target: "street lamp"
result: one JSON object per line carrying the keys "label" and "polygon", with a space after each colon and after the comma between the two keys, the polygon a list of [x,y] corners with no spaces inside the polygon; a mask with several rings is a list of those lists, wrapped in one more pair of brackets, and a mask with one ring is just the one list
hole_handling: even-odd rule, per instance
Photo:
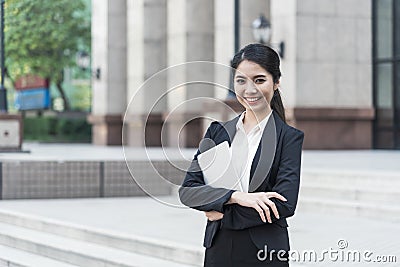
{"label": "street lamp", "polygon": [[1,52],[1,60],[0,64],[1,72],[0,96],[0,112],[3,113],[7,113],[8,109],[7,104],[7,91],[4,85],[5,75],[5,61],[4,40],[4,8],[5,0],[1,0],[1,15],[0,28],[1,36],[0,40],[1,42],[0,46]]}
{"label": "street lamp", "polygon": [[254,39],[258,42],[262,43],[263,44],[268,44],[270,43],[271,35],[271,25],[269,21],[262,15],[259,16],[261,17],[259,17],[253,21],[252,26]]}
{"label": "street lamp", "polygon": [[270,43],[271,39],[271,24],[268,20],[262,13],[258,18],[254,20],[252,24],[253,34],[254,39],[258,42],[263,44],[267,44],[276,49],[282,59],[284,56],[285,45],[283,41],[277,44],[272,44]]}
{"label": "street lamp", "polygon": [[91,75],[92,76],[99,80],[101,76],[101,73],[100,68],[96,68],[95,70],[91,70],[90,65],[90,55],[85,51],[79,51],[76,56],[76,60],[77,66],[84,70],[90,69]]}
{"label": "street lamp", "polygon": [[[235,0],[234,3],[234,54],[236,54],[240,49],[240,0]],[[234,91],[233,82],[233,72],[231,69],[229,79],[229,89],[227,97],[228,100],[236,100],[236,95]]]}

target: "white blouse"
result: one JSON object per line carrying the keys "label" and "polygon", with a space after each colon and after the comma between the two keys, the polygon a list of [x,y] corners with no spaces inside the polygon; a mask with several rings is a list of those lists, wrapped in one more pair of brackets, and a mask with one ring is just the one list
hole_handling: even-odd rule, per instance
{"label": "white blouse", "polygon": [[236,173],[240,180],[241,188],[243,192],[248,192],[248,190],[250,179],[250,172],[252,163],[257,150],[265,127],[272,113],[272,109],[271,112],[252,129],[246,134],[243,124],[244,114],[245,116],[245,110],[241,115],[236,125],[236,133],[230,147],[231,151],[233,167]]}

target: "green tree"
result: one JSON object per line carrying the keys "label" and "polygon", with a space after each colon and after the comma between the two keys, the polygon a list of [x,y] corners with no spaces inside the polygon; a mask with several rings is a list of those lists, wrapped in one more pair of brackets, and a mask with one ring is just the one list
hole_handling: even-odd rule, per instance
{"label": "green tree", "polygon": [[85,1],[79,0],[6,0],[5,7],[5,38],[6,66],[8,71],[8,75],[14,80],[22,75],[33,74],[49,79],[55,85],[64,101],[64,105],[66,110],[70,109],[70,105],[62,85],[64,68],[76,65],[75,58],[77,51],[84,49],[88,50],[90,46],[90,19],[87,15],[87,7]]}

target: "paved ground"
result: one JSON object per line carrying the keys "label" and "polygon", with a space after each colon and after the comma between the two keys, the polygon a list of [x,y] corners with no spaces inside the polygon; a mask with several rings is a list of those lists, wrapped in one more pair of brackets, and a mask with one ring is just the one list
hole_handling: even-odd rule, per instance
{"label": "paved ground", "polygon": [[[201,248],[206,219],[201,212],[183,208],[178,208],[164,203],[177,203],[176,197],[164,197],[157,200],[149,197],[130,198],[84,199],[54,200],[16,200],[0,202],[0,209],[9,209],[13,211],[22,212],[98,228],[173,241]],[[363,252],[368,250],[372,252],[371,258],[380,255],[396,255],[398,264],[364,263],[356,266],[400,266],[400,240],[397,236],[400,232],[400,225],[380,219],[377,213],[375,219],[356,218],[341,215],[313,213],[302,211],[300,202],[296,215],[288,220],[292,250],[296,250],[302,253],[306,250],[313,250],[321,257],[323,250],[341,251],[356,250]],[[304,151],[303,156],[303,170],[319,169],[355,172],[384,172],[399,173],[400,179],[400,151],[369,151]],[[24,148],[32,153],[8,154],[0,154],[0,161],[6,160],[124,160],[121,147],[102,147],[87,145],[49,145],[25,144]],[[292,266],[353,266],[353,264],[326,259],[321,263],[299,263]],[[193,148],[180,151],[170,150],[168,155],[176,158],[183,157],[190,158],[194,152]],[[129,148],[130,155],[139,159],[144,159],[148,156],[143,149]],[[166,156],[159,148],[148,149],[149,154],[152,159],[161,159]],[[347,249],[339,249],[338,244],[340,239],[340,245],[347,244]]]}
{"label": "paved ground", "polygon": [[[172,207],[159,202],[149,197],[138,197],[134,198],[82,199],[60,200],[17,200],[0,202],[0,208],[33,215],[46,217],[72,223],[118,232],[150,237],[177,242],[201,248],[205,222],[205,218],[203,214],[194,210]],[[400,241],[397,236],[400,231],[400,225],[379,220],[379,214],[376,220],[338,216],[323,214],[302,212],[300,206],[296,215],[289,220],[289,230],[292,249],[302,253],[306,250],[314,250],[321,258],[323,250],[334,250],[341,251],[338,246],[339,239],[348,244],[347,250],[372,251],[372,257],[379,255],[397,255],[397,261],[400,261]],[[353,266],[342,262],[335,262],[327,259],[321,263],[304,263],[297,266]],[[370,263],[369,266],[399,266],[395,265]],[[160,199],[169,203],[171,197],[164,197]]]}

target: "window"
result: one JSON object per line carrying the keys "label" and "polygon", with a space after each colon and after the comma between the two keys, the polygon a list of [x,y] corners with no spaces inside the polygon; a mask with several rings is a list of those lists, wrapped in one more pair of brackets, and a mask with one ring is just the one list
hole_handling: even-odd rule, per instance
{"label": "window", "polygon": [[374,148],[391,149],[400,149],[400,0],[373,0],[373,43],[374,101],[374,105],[376,113],[373,129],[374,129]]}

